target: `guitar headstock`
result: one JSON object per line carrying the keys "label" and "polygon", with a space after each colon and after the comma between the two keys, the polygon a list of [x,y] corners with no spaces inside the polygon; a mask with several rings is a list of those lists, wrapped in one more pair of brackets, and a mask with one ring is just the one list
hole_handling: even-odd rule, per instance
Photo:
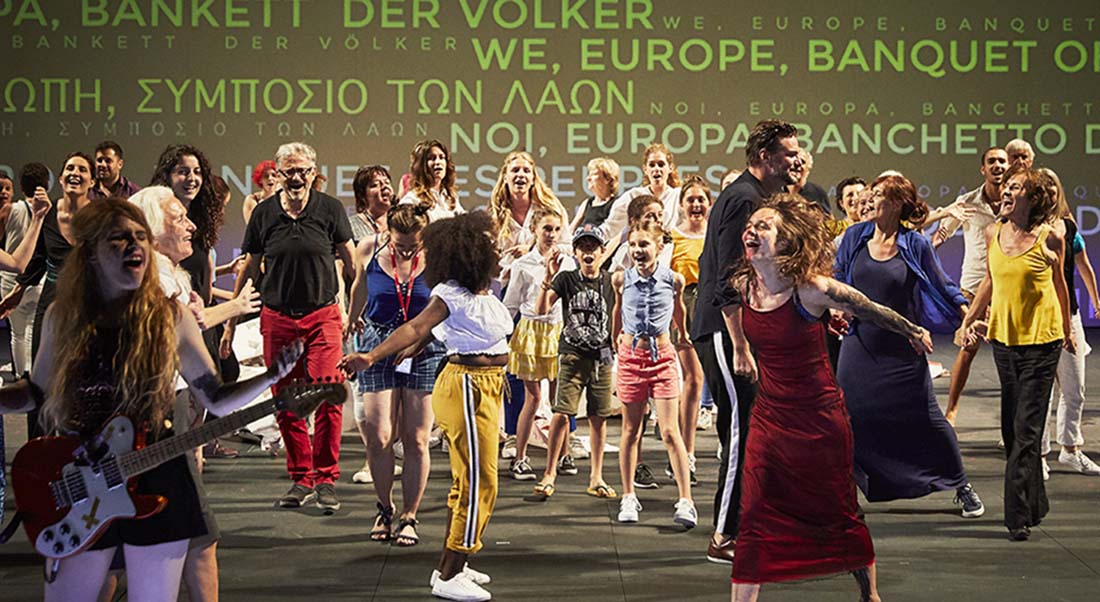
{"label": "guitar headstock", "polygon": [[347,397],[347,389],[342,379],[332,378],[327,378],[322,380],[310,379],[296,379],[287,384],[280,387],[276,400],[276,407],[280,410],[288,411],[300,418],[305,418],[319,407],[324,402],[334,404],[343,404]]}

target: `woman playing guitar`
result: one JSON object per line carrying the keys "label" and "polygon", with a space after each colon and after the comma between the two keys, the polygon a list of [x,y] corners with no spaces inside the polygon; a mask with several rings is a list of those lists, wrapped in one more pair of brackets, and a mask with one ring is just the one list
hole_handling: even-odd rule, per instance
{"label": "woman playing guitar", "polygon": [[[30,377],[0,389],[0,413],[25,412],[39,406],[45,431],[78,436],[88,442],[116,415],[126,416],[136,427],[138,445],[162,439],[171,434],[167,417],[174,399],[177,372],[188,384],[194,396],[214,414],[222,415],[240,408],[289,372],[303,351],[299,341],[285,347],[266,373],[235,384],[220,384],[192,312],[163,294],[153,262],[152,234],[141,211],[124,200],[108,199],[80,210],[73,222],[74,247],[61,272],[56,301],[45,316],[42,342]],[[122,545],[129,574],[129,595],[132,600],[176,600],[189,539],[206,532],[194,486],[184,459],[178,456],[138,476],[134,493],[161,495],[169,501],[162,511],[146,519],[115,520],[88,548],[59,560],[54,578],[46,583],[45,600],[95,600],[116,548]],[[98,451],[89,442],[83,449],[93,462]]]}

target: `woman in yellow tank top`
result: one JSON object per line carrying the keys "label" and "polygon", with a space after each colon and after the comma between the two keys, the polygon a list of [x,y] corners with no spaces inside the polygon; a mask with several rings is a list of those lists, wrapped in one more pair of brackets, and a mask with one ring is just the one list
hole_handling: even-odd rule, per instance
{"label": "woman in yellow tank top", "polygon": [[[680,190],[679,208],[680,221],[671,231],[673,249],[669,268],[685,277],[684,301],[686,312],[686,323],[689,330],[695,307],[699,274],[699,259],[705,239],[708,215],[712,200],[708,186],[702,177],[694,175],[686,179]],[[680,429],[689,457],[691,480],[695,483],[695,432],[699,417],[704,376],[700,361],[689,341],[679,341],[687,344],[677,346],[677,353],[683,376],[683,386],[681,390],[680,417]]]}
{"label": "woman in yellow tank top", "polygon": [[1000,218],[987,229],[988,260],[986,273],[964,322],[971,340],[977,336],[981,326],[978,320],[989,306],[990,314],[986,335],[991,344],[1001,386],[1001,429],[1007,457],[1005,476],[1005,524],[1013,541],[1028,540],[1030,527],[1038,525],[1049,509],[1041,469],[1040,442],[1061,347],[1074,352],[1074,341],[1071,335],[1068,292],[1063,269],[1065,242],[1063,236],[1048,224],[1056,213],[1056,200],[1047,187],[1049,177],[1035,170],[1012,168],[1005,177]]}

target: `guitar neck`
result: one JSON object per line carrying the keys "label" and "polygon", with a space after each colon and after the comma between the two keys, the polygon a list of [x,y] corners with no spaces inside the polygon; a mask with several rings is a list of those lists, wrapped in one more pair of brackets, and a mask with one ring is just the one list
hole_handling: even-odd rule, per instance
{"label": "guitar neck", "polygon": [[199,427],[178,435],[157,442],[140,449],[126,453],[119,458],[119,463],[126,478],[136,476],[148,471],[172,459],[223,435],[231,433],[273,412],[275,408],[275,399],[273,398],[207,422]]}

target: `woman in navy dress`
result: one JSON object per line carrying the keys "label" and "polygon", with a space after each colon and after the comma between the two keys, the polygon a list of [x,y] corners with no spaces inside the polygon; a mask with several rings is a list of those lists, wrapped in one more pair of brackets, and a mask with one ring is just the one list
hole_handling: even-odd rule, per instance
{"label": "woman in navy dress", "polygon": [[[967,480],[954,430],[946,421],[934,395],[926,357],[916,352],[904,337],[871,324],[856,322],[842,343],[836,377],[845,394],[855,442],[855,478],[869,502],[916,498],[941,490],[955,490],[964,518],[975,518],[985,513],[983,504]],[[918,199],[914,185],[902,176],[880,176],[872,185],[870,220],[848,229],[837,255],[835,270],[837,279],[860,290],[875,302],[891,308],[908,319],[937,331],[952,332],[965,314],[968,304],[956,285],[945,274],[928,240],[917,230],[909,230],[902,223],[921,223],[929,212],[926,204]]]}

